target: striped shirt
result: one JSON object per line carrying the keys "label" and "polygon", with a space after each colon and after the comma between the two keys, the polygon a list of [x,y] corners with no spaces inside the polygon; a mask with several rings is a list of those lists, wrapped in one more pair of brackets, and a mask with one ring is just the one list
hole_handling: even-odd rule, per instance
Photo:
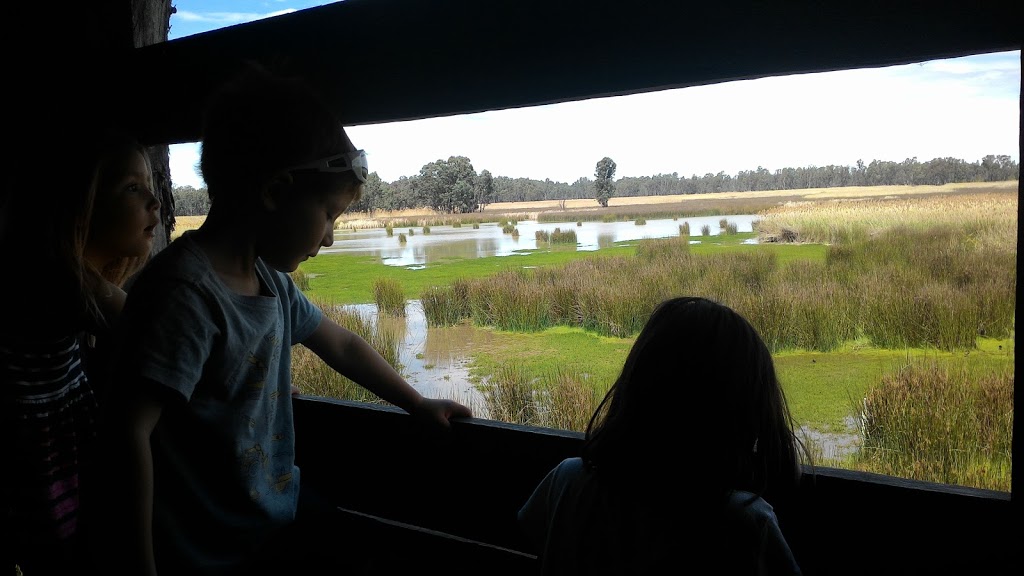
{"label": "striped shirt", "polygon": [[79,474],[83,457],[96,435],[98,409],[97,400],[84,370],[79,342],[74,335],[36,341],[0,341],[0,418],[7,472],[1,474],[4,494],[9,496],[5,512],[9,528],[32,543],[24,546],[46,550],[49,542],[57,549],[63,548],[76,534],[78,526],[79,502]]}

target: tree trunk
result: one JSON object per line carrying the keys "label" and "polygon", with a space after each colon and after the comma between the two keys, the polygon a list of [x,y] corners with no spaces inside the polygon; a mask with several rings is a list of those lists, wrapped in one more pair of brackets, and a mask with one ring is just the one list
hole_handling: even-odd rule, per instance
{"label": "tree trunk", "polygon": [[[131,22],[133,48],[137,48],[167,41],[169,28],[169,19],[174,10],[170,0],[131,0],[132,7]],[[154,182],[161,204],[161,222],[156,231],[156,236],[153,246],[153,253],[159,252],[169,244],[175,221],[174,216],[174,207],[169,162],[169,146],[165,144],[149,147],[148,152],[151,159],[154,176]],[[153,70],[150,75],[154,79],[153,88],[158,90],[161,71]]]}

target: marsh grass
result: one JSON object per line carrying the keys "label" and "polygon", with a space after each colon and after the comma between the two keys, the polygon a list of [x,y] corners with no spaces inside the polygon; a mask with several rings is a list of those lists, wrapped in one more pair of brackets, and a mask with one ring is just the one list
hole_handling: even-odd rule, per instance
{"label": "marsh grass", "polygon": [[468,298],[468,283],[463,280],[459,280],[448,286],[430,286],[421,294],[420,299],[428,326],[451,326],[459,323],[471,316],[470,304]]}
{"label": "marsh grass", "polygon": [[546,376],[533,395],[535,401],[538,405],[536,411],[539,416],[541,426],[565,430],[584,432],[594,411],[599,403],[600,398],[594,385],[588,381],[585,374],[563,368],[560,368]]}
{"label": "marsh grass", "polygon": [[701,235],[704,236],[710,236],[710,225],[705,224],[701,226]]}
{"label": "marsh grass", "polygon": [[909,362],[900,369],[882,377],[881,382],[870,390],[858,409],[860,414],[859,427],[862,438],[862,447],[855,462],[859,468],[885,474],[935,482],[1009,491],[1011,475],[1011,447],[1013,423],[1013,368],[994,373],[973,374],[963,363],[940,363],[933,361]]}
{"label": "marsh grass", "polygon": [[[388,403],[333,369],[306,347],[296,345],[292,349],[291,366],[292,382],[303,394],[380,404]],[[385,327],[366,316],[321,299],[311,298],[312,302],[322,309],[326,316],[365,339],[392,366],[402,374],[403,367],[399,361],[401,338],[398,333]]]}
{"label": "marsh grass", "polygon": [[310,287],[309,274],[299,269],[297,269],[289,274],[294,283],[298,289],[304,292],[308,291]]}
{"label": "marsh grass", "polygon": [[533,385],[525,370],[518,364],[511,362],[502,366],[494,373],[485,387],[483,393],[485,404],[491,417],[502,422],[529,425],[538,425],[537,403],[533,399]]}
{"label": "marsh grass", "polygon": [[571,229],[562,230],[561,228],[557,227],[551,232],[550,238],[550,242],[554,244],[577,244],[578,241],[576,231]]}
{"label": "marsh grass", "polygon": [[398,281],[392,278],[381,278],[374,281],[373,288],[374,298],[379,311],[397,317],[404,317],[406,313],[405,307],[406,301],[404,289]]}
{"label": "marsh grass", "polygon": [[839,244],[868,239],[884,231],[900,227],[921,230],[947,225],[963,231],[976,242],[1004,247],[1015,246],[1017,233],[1017,191],[1013,190],[1004,192],[989,192],[964,195],[909,198],[840,200],[805,202],[773,207],[759,213],[757,229],[760,242],[786,241],[809,242],[828,244]]}
{"label": "marsh grass", "polygon": [[405,234],[403,233],[399,233],[398,238],[399,243],[402,244],[406,244],[407,242],[407,238]]}
{"label": "marsh grass", "polygon": [[689,222],[685,222],[679,226],[679,232],[680,236],[690,236],[690,227]]}
{"label": "marsh grass", "polygon": [[637,332],[656,303],[672,295],[697,294],[720,300],[746,316],[762,335],[772,352],[799,349],[828,352],[856,338],[866,338],[875,346],[892,349],[929,348],[946,351],[974,349],[977,337],[1006,338],[1013,332],[1016,290],[1015,254],[991,243],[962,241],[964,232],[941,226],[933,229],[898,228],[826,249],[824,262],[798,259],[781,264],[773,250],[724,251],[712,255],[695,253],[686,236],[638,241],[634,255],[600,261],[582,260],[536,270],[513,269],[469,281],[465,293],[471,305],[448,311],[441,299],[425,310],[431,323],[445,324],[468,313],[475,324],[516,331],[535,331],[558,325],[578,326],[608,336],[631,336]]}

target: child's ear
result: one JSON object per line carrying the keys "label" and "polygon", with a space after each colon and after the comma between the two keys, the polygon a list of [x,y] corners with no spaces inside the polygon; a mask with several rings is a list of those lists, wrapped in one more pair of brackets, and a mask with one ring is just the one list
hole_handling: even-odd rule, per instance
{"label": "child's ear", "polygon": [[263,188],[262,195],[262,199],[264,207],[267,211],[275,211],[281,204],[282,199],[293,182],[293,178],[290,172],[283,171],[274,175],[266,184]]}

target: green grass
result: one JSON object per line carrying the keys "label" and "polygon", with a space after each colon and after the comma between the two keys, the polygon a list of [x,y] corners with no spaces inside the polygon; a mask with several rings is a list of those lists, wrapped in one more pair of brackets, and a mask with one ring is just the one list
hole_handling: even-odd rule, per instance
{"label": "green grass", "polygon": [[528,266],[540,267],[558,265],[582,258],[601,258],[634,254],[634,246],[617,246],[597,251],[529,251],[514,255],[464,259],[460,258],[431,263],[422,269],[415,270],[382,264],[376,257],[334,253],[320,255],[303,263],[299,269],[312,276],[308,294],[330,299],[340,304],[374,303],[373,282],[380,278],[390,278],[398,281],[404,288],[406,294],[418,295],[429,286],[446,286],[460,278],[483,278],[507,269],[518,269]]}
{"label": "green grass", "polygon": [[[791,411],[798,422],[808,424],[822,432],[842,432],[848,430],[844,419],[850,416],[854,404],[864,397],[868,388],[880,382],[883,374],[891,372],[911,359],[934,359],[944,362],[957,362],[965,359],[963,354],[920,349],[888,350],[854,342],[829,353],[798,351],[784,351],[774,355],[777,372],[786,392]],[[1012,340],[979,339],[978,348],[966,357],[974,368],[983,372],[995,372],[1013,364]]]}
{"label": "green grass", "polygon": [[[822,432],[850,432],[846,420],[851,414],[855,402],[864,397],[870,387],[880,382],[883,375],[906,363],[908,358],[932,358],[953,363],[962,359],[964,355],[923,350],[894,351],[853,343],[831,353],[788,351],[774,355],[777,371],[795,421]],[[576,328],[557,327],[538,332],[522,333],[487,329],[492,335],[487,346],[477,349],[469,366],[471,379],[479,384],[500,374],[503,366],[514,361],[526,380],[542,380],[560,372],[579,373],[595,386],[598,400],[618,376],[633,339],[605,337]],[[996,372],[1012,364],[1011,341],[983,339],[979,343],[979,349],[970,355],[971,365],[983,372]]]}

